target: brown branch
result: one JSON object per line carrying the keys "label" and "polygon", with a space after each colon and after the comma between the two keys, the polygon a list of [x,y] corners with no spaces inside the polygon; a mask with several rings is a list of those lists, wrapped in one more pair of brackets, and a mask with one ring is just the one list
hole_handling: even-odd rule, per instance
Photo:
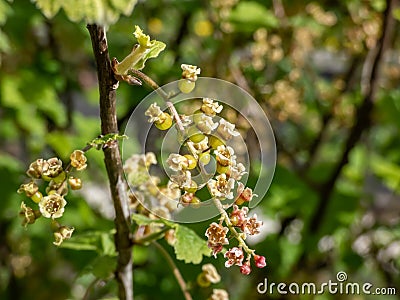
{"label": "brown branch", "polygon": [[345,143],[345,147],[339,160],[331,175],[325,183],[321,187],[318,206],[314,213],[310,223],[310,228],[311,232],[316,232],[324,219],[329,202],[337,180],[339,177],[343,168],[349,162],[349,154],[359,141],[363,132],[367,130],[371,125],[371,113],[374,107],[373,103],[379,86],[378,78],[380,66],[382,64],[385,51],[390,47],[393,39],[395,25],[395,21],[391,14],[394,7],[397,7],[397,0],[388,0],[386,9],[383,16],[383,25],[382,34],[377,44],[376,49],[374,49],[375,55],[367,56],[365,64],[371,64],[371,71],[369,74],[366,86],[364,90],[364,98],[356,113],[356,120]]}
{"label": "brown branch", "polygon": [[[131,221],[129,212],[128,201],[121,157],[118,142],[119,141],[115,141],[108,146],[104,148],[104,159],[107,171],[116,216],[114,221],[116,226],[115,243],[116,249],[118,253],[117,268],[115,273],[118,284],[118,293],[119,299],[133,299],[132,262]],[[87,25],[91,37],[92,45],[97,67],[100,98],[100,107],[101,129],[103,135],[111,133],[118,133],[118,129],[116,111],[116,89],[118,86],[118,82],[114,77],[108,52],[108,48],[105,30],[104,28],[95,24]]]}

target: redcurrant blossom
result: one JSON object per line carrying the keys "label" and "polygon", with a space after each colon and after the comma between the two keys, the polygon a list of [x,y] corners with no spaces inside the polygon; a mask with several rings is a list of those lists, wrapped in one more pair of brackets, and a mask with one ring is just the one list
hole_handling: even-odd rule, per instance
{"label": "redcurrant blossom", "polygon": [[202,273],[203,273],[205,278],[211,283],[215,284],[219,282],[220,282],[221,278],[213,264],[206,264],[202,266]]}
{"label": "redcurrant blossom", "polygon": [[249,275],[251,272],[251,268],[250,261],[247,260],[240,268],[240,272],[244,275]]}
{"label": "redcurrant blossom", "polygon": [[21,209],[19,213],[19,215],[23,218],[22,223],[22,224],[25,228],[28,224],[33,224],[37,218],[37,217],[34,211],[31,207],[26,206],[26,205],[23,201],[21,204]]}
{"label": "redcurrant blossom", "polygon": [[196,149],[197,153],[201,153],[207,149],[209,148],[208,141],[208,137],[206,136],[203,140],[197,143],[193,143],[193,147]]}
{"label": "redcurrant blossom", "polygon": [[263,222],[261,221],[257,221],[257,216],[255,213],[247,222],[245,225],[244,231],[246,234],[253,235],[260,233],[260,227],[262,226]]}
{"label": "redcurrant blossom", "polygon": [[203,103],[201,107],[201,111],[205,113],[207,115],[212,117],[221,112],[223,108],[223,106],[209,98],[203,98]]}
{"label": "redcurrant blossom", "polygon": [[61,217],[63,214],[65,205],[67,204],[66,200],[63,197],[56,193],[52,194],[44,197],[43,198],[39,203],[39,207],[40,211],[44,217],[53,219]]}
{"label": "redcurrant blossom", "polygon": [[54,232],[54,236],[55,240],[53,243],[54,245],[59,246],[60,246],[65,239],[67,239],[71,238],[74,228],[72,227],[62,226],[57,230],[59,231]]}
{"label": "redcurrant blossom", "polygon": [[233,194],[232,190],[234,186],[235,181],[231,178],[227,178],[226,174],[221,174],[217,176],[216,175],[216,180],[212,179],[209,180],[207,184],[210,192],[213,197],[222,199],[224,198],[231,199],[233,198]]}
{"label": "redcurrant blossom", "polygon": [[86,163],[87,159],[83,151],[79,150],[76,150],[70,155],[71,165],[79,171],[86,169],[87,165]]}
{"label": "redcurrant blossom", "polygon": [[203,133],[208,134],[209,134],[218,127],[218,122],[216,123],[214,123],[213,118],[204,114],[201,114],[200,118],[199,116],[199,119],[196,124],[199,130],[200,129]]}
{"label": "redcurrant blossom", "polygon": [[179,154],[171,153],[166,161],[168,165],[173,171],[180,171],[186,169],[188,166],[189,165],[188,160],[186,157]]}
{"label": "redcurrant blossom", "polygon": [[231,167],[229,169],[229,174],[230,178],[235,179],[233,180],[239,181],[242,177],[243,175],[247,173],[245,170],[245,166],[241,163],[237,163],[236,165],[236,161],[235,159],[232,163]]}
{"label": "redcurrant blossom", "polygon": [[219,145],[215,151],[214,149],[214,155],[215,153],[217,161],[220,165],[224,166],[228,166],[232,164],[232,161],[234,161],[236,157],[234,154],[234,151],[232,147],[223,145]]}
{"label": "redcurrant blossom", "polygon": [[163,113],[160,108],[156,103],[152,103],[149,108],[146,110],[145,115],[149,117],[149,118],[148,122],[151,123],[155,122],[160,121],[160,117]]}
{"label": "redcurrant blossom", "polygon": [[232,138],[233,137],[238,136],[241,134],[235,130],[235,125],[229,122],[224,119],[222,119],[219,121],[219,125],[217,131],[220,136],[225,140],[228,140]]}
{"label": "redcurrant blossom", "polygon": [[255,195],[257,198],[257,195],[253,193],[252,189],[248,187],[244,188],[244,186],[240,191],[238,187],[238,195],[239,195],[235,201],[236,204],[240,205],[246,202],[250,202],[253,198]]}
{"label": "redcurrant blossom", "polygon": [[37,160],[31,163],[26,173],[29,177],[36,179],[37,179],[41,178],[43,169],[43,166],[48,163],[43,159],[37,159]]}
{"label": "redcurrant blossom", "polygon": [[242,263],[244,258],[244,254],[242,248],[236,247],[234,247],[230,249],[224,254],[225,259],[226,257],[227,259],[227,261],[225,263],[225,267],[229,268],[230,267],[233,265],[242,266]]}
{"label": "redcurrant blossom", "polygon": [[181,188],[189,188],[191,185],[192,180],[190,171],[178,171],[178,173],[173,175],[171,175],[171,180],[175,183]]}
{"label": "redcurrant blossom", "polygon": [[233,210],[230,215],[230,219],[232,223],[232,225],[241,228],[243,232],[244,230],[244,229],[248,220],[247,219],[248,207],[242,207],[240,210],[237,205],[233,205]]}
{"label": "redcurrant blossom", "polygon": [[229,295],[226,290],[222,289],[213,289],[213,293],[212,294],[208,300],[229,300]]}
{"label": "redcurrant blossom", "polygon": [[21,185],[17,192],[20,193],[26,193],[24,194],[28,197],[32,197],[38,190],[39,189],[37,185],[34,181],[31,181],[31,182],[24,184]]}
{"label": "redcurrant blossom", "polygon": [[197,75],[199,75],[201,71],[201,69],[196,66],[187,64],[181,64],[182,73],[182,77],[183,79],[187,79],[194,82],[195,81],[197,80]]}
{"label": "redcurrant blossom", "polygon": [[54,178],[56,178],[62,171],[63,173],[62,162],[62,161],[56,157],[54,157],[49,159],[43,164],[42,175],[43,177]]}
{"label": "redcurrant blossom", "polygon": [[266,265],[266,261],[264,256],[254,255],[254,259],[256,267],[260,268],[264,268]]}
{"label": "redcurrant blossom", "polygon": [[216,257],[216,254],[222,250],[224,244],[225,245],[230,243],[226,237],[227,231],[228,233],[228,228],[214,222],[210,224],[210,225],[206,231],[205,235],[208,239],[208,247],[212,249],[214,257]]}

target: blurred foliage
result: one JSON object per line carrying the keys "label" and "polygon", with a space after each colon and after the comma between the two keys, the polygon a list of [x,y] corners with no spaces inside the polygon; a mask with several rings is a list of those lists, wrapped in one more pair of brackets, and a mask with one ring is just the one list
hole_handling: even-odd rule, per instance
{"label": "blurred foliage", "polygon": [[[166,51],[146,65],[146,72],[160,84],[179,79],[181,62],[201,66],[203,76],[217,77],[236,83],[254,96],[268,115],[277,139],[278,159],[274,180],[266,197],[256,209],[264,221],[263,238],[253,241],[255,250],[267,257],[267,268],[253,271],[248,278],[233,270],[223,268],[224,259],[205,258],[203,262],[215,262],[224,280],[216,287],[228,289],[231,299],[264,298],[256,292],[256,285],[267,277],[269,282],[318,282],[334,279],[338,271],[346,271],[351,282],[370,282],[379,287],[400,286],[400,105],[400,47],[399,30],[395,31],[395,38],[380,67],[379,88],[371,115],[371,126],[363,128],[363,134],[349,154],[348,161],[335,181],[332,193],[324,194],[324,186],[339,163],[347,137],[357,120],[357,109],[364,100],[363,87],[364,71],[381,34],[386,1],[361,0],[321,2],[278,0],[270,1],[244,1],[228,0],[195,1],[159,0],[133,1],[0,1],[0,185],[2,193],[0,216],[0,299],[80,299],[91,286],[87,299],[111,299],[117,289],[110,277],[115,262],[112,244],[112,216],[101,152],[88,152],[89,172],[83,179],[85,183],[82,193],[70,193],[66,222],[75,226],[76,234],[64,248],[53,247],[49,228],[39,221],[26,232],[17,217],[21,198],[16,192],[27,166],[36,158],[58,156],[66,160],[73,149],[80,148],[99,134],[100,125],[96,76],[89,37],[84,21],[97,21],[108,24],[108,42],[111,54],[120,60],[131,52],[134,24],[138,24],[153,37],[167,44]],[[157,249],[151,246],[135,246],[134,290],[137,299],[181,299],[182,295],[170,269]],[[121,84],[118,90],[118,116],[122,129],[134,107],[150,91],[145,87],[134,87]],[[194,282],[202,266],[176,261],[186,281]],[[191,293],[195,299],[204,299],[211,294],[212,288],[200,289],[194,283]],[[200,236],[204,236],[205,222],[189,226]],[[321,202],[328,203],[322,214],[315,215]],[[96,248],[85,249],[85,239],[91,239]],[[160,242],[172,255],[174,250],[168,244]],[[255,142],[250,135],[245,138],[248,146]],[[317,299],[339,299],[325,294]],[[399,20],[399,8],[390,12]],[[375,297],[379,299],[394,299],[389,296]],[[198,248],[183,250],[198,252]],[[36,7],[42,7],[43,14]]]}

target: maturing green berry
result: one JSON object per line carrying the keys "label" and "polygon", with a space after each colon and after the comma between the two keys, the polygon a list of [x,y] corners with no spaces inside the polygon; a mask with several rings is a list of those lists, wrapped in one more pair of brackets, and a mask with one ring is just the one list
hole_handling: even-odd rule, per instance
{"label": "maturing green berry", "polygon": [[192,180],[189,187],[184,187],[184,190],[189,193],[194,193],[196,192],[198,187],[196,182]]}
{"label": "maturing green berry", "polygon": [[199,163],[200,161],[203,165],[207,165],[210,162],[211,156],[209,151],[201,153],[199,155]]}
{"label": "maturing green berry", "polygon": [[208,140],[209,146],[213,148],[213,149],[217,149],[218,146],[224,145],[224,143],[219,137],[212,135],[210,135]]}
{"label": "maturing green berry", "polygon": [[188,161],[188,165],[186,169],[190,170],[195,168],[197,166],[197,162],[195,158],[191,155],[190,154],[187,154],[183,156],[186,157]]}
{"label": "maturing green berry", "polygon": [[163,113],[161,119],[160,117],[160,121],[156,121],[155,124],[156,127],[161,130],[165,130],[169,129],[172,125],[172,117],[167,113]]}
{"label": "maturing green berry", "polygon": [[64,171],[60,173],[57,177],[53,178],[53,181],[57,184],[62,183],[66,178],[66,174]]}
{"label": "maturing green berry", "polygon": [[202,120],[202,117],[204,113],[200,110],[196,110],[193,114],[193,121],[196,125],[197,124]]}
{"label": "maturing green berry", "polygon": [[178,82],[178,87],[181,92],[186,94],[192,92],[195,86],[195,82],[190,80],[184,79],[183,79]]}
{"label": "maturing green berry", "polygon": [[197,127],[194,126],[190,128],[188,132],[189,138],[192,142],[197,143],[201,142],[205,137],[205,135],[198,130]]}
{"label": "maturing green berry", "polygon": [[220,174],[224,174],[228,172],[229,170],[229,166],[224,166],[218,163],[217,164],[216,171]]}
{"label": "maturing green berry", "polygon": [[38,191],[32,196],[31,195],[31,199],[36,203],[39,203],[43,197],[42,193]]}

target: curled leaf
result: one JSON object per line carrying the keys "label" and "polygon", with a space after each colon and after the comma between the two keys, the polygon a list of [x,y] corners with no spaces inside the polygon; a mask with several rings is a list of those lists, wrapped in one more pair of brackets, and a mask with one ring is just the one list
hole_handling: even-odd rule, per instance
{"label": "curled leaf", "polygon": [[135,30],[134,35],[137,40],[138,44],[134,46],[130,54],[126,57],[119,63],[114,66],[114,71],[116,75],[126,75],[131,70],[139,70],[143,69],[147,60],[148,59],[157,57],[161,51],[165,49],[166,45],[162,42],[155,40],[150,40],[150,36],[144,34],[139,26],[135,26]]}

